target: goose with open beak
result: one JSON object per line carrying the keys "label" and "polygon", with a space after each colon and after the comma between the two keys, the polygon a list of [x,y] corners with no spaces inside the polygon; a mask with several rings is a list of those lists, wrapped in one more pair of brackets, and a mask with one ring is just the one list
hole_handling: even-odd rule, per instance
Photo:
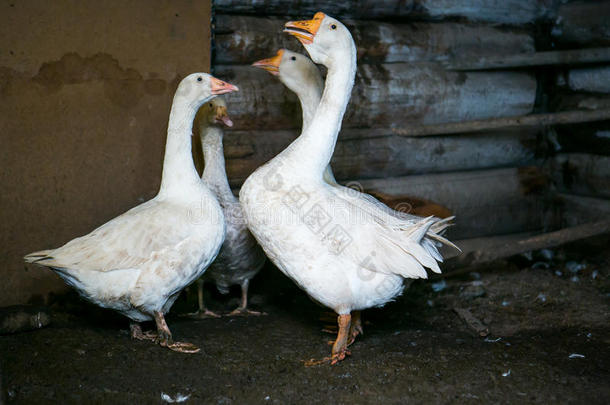
{"label": "goose with open beak", "polygon": [[352,320],[352,312],[384,305],[402,293],[405,279],[427,278],[426,268],[440,273],[438,263],[442,258],[438,250],[441,243],[455,246],[441,235],[450,222],[435,217],[421,218],[395,212],[368,195],[328,184],[322,177],[332,155],[353,85],[356,71],[356,49],[349,30],[339,21],[320,12],[312,20],[288,22],[284,31],[294,36],[304,45],[312,60],[327,67],[328,73],[322,97],[311,121],[298,138],[276,157],[253,173],[242,186],[240,199],[250,230],[274,264],[313,299],[337,313],[338,333],[330,357],[323,359],[333,364],[346,358]]}

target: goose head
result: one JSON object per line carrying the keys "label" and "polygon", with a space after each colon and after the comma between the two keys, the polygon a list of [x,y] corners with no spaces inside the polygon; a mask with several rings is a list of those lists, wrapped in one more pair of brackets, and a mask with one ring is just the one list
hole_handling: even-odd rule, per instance
{"label": "goose head", "polygon": [[355,46],[351,35],[349,31],[340,21],[321,12],[317,12],[311,20],[291,21],[285,24],[284,32],[296,37],[304,46],[314,62],[325,65],[330,68],[336,63],[340,64],[346,60],[352,60],[355,56]]}
{"label": "goose head", "polygon": [[198,109],[204,103],[210,99],[219,95],[240,90],[235,86],[216,78],[206,73],[192,73],[184,78],[179,84],[174,97],[174,101],[182,102],[193,108]]}
{"label": "goose head", "polygon": [[224,97],[220,96],[215,98],[211,100],[206,103],[200,108],[199,113],[205,123],[210,124],[223,124],[228,127],[232,127],[233,123],[228,114],[227,110],[227,106]]}
{"label": "goose head", "polygon": [[299,94],[311,86],[318,88],[322,88],[322,80],[318,68],[309,58],[304,55],[284,49],[280,49],[274,57],[260,60],[253,63],[252,66],[266,70],[271,74],[279,77],[280,81],[293,92]]}

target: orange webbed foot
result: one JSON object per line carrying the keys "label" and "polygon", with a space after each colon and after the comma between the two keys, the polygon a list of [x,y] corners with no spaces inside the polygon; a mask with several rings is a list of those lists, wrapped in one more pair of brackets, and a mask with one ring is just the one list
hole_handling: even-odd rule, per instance
{"label": "orange webbed foot", "polygon": [[170,350],[182,353],[190,354],[194,354],[200,352],[201,349],[197,346],[191,343],[185,342],[170,342],[172,343],[168,343],[165,347],[169,348]]}
{"label": "orange webbed foot", "polygon": [[327,364],[334,365],[343,360],[347,357],[351,355],[351,351],[344,349],[339,352],[332,355],[333,356],[325,357],[322,359],[317,360],[315,359],[311,359],[303,362],[306,367],[319,366],[317,365]]}

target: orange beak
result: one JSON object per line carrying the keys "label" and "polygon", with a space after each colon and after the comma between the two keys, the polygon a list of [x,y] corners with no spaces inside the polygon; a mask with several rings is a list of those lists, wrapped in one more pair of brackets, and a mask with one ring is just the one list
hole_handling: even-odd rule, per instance
{"label": "orange beak", "polygon": [[218,79],[212,76],[210,80],[211,84],[211,91],[213,95],[219,95],[239,90],[238,87],[231,84]]}
{"label": "orange beak", "polygon": [[260,60],[253,63],[252,66],[264,69],[273,75],[277,76],[279,73],[279,69],[282,58],[285,49],[280,49],[274,57],[269,58]]}
{"label": "orange beak", "polygon": [[321,24],[323,19],[325,18],[325,14],[321,12],[317,12],[311,20],[293,21],[287,22],[285,25],[284,31],[291,35],[295,36],[302,44],[307,45],[313,43],[313,40]]}

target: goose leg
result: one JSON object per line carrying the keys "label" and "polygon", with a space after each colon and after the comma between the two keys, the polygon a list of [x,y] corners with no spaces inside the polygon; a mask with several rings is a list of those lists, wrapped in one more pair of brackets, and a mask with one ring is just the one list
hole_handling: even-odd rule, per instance
{"label": "goose leg", "polygon": [[344,315],[338,315],[338,323],[339,329],[336,340],[332,348],[331,363],[333,365],[343,360],[346,356],[352,354],[347,350],[347,345],[349,334],[351,322],[351,314]]}
{"label": "goose leg", "polygon": [[187,314],[188,317],[197,319],[216,318],[220,318],[220,315],[210,310],[204,305],[203,290],[204,280],[201,278],[197,280],[198,306],[198,311],[191,313]]}
{"label": "goose leg", "polygon": [[363,334],[363,329],[361,317],[361,311],[353,311],[349,333],[348,341],[347,346],[353,344],[357,336]]}
{"label": "goose leg", "polygon": [[305,366],[311,366],[318,365],[329,362],[333,365],[345,359],[345,357],[351,354],[347,348],[351,322],[351,314],[345,314],[343,315],[339,315],[337,320],[339,331],[338,329],[337,337],[333,345],[331,354],[332,355],[321,360],[310,360],[305,362]]}
{"label": "goose leg", "polygon": [[245,280],[241,285],[241,291],[242,293],[240,306],[228,314],[228,316],[241,316],[252,315],[257,316],[264,315],[265,313],[248,309],[247,307],[248,301],[248,294],[249,280]]}
{"label": "goose leg", "polygon": [[[361,318],[361,311],[353,311],[352,314],[350,327],[349,329],[347,345],[349,347],[354,343],[357,336],[363,334],[363,328]],[[327,326],[321,331],[329,333],[337,333],[337,326],[333,325],[331,326]],[[328,341],[329,345],[333,345],[335,341]]]}
{"label": "goose leg", "polygon": [[162,312],[158,311],[154,313],[154,317],[157,327],[158,332],[155,341],[157,343],[162,347],[166,347],[174,351],[185,353],[196,353],[200,351],[198,347],[190,343],[184,342],[174,342],[172,336],[171,332],[165,320]]}
{"label": "goose leg", "polygon": [[136,322],[131,322],[130,325],[130,334],[132,339],[141,340],[149,340],[153,341],[156,339],[157,335],[156,333],[148,331],[144,333],[141,328],[140,324]]}

